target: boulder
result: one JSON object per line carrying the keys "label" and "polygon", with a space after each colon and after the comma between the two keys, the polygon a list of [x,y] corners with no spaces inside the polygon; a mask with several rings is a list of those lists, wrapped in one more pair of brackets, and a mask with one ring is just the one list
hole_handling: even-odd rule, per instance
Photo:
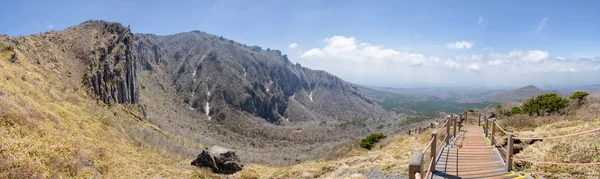
{"label": "boulder", "polygon": [[18,59],[18,55],[16,52],[12,54],[14,55],[11,56],[10,62],[13,63],[17,61]]}
{"label": "boulder", "polygon": [[191,162],[191,165],[199,167],[204,167],[211,168],[213,172],[217,173],[226,174],[232,174],[238,171],[242,170],[243,166],[239,158],[236,154],[234,150],[221,147],[217,146],[213,146],[209,151],[204,150],[199,154],[195,160]]}

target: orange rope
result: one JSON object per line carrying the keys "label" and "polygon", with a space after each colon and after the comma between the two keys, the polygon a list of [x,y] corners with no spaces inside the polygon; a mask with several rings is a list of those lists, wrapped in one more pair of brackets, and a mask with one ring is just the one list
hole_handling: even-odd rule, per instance
{"label": "orange rope", "polygon": [[508,134],[508,132],[502,128],[500,127],[498,123],[494,121],[494,122],[498,128],[506,134]]}
{"label": "orange rope", "polygon": [[500,146],[502,148],[505,152],[506,155],[508,152],[506,149],[507,148],[505,148],[501,145],[499,143],[499,142],[495,136],[494,139],[496,141],[496,145]]}
{"label": "orange rope", "polygon": [[445,141],[448,136],[446,134],[446,138],[445,136],[444,138],[440,144],[441,145],[437,146],[436,151],[436,153],[438,149],[439,151],[441,148],[445,143]]}
{"label": "orange rope", "polygon": [[446,127],[447,122],[448,124],[449,119],[447,119],[445,123],[441,126],[436,129],[436,132],[443,128],[445,125]]}
{"label": "orange rope", "polygon": [[530,138],[518,137],[514,137],[514,139],[527,140],[539,140],[556,139],[568,137],[580,135],[589,133],[593,132],[598,131],[600,130],[600,128],[596,128],[598,129],[595,129],[587,131],[571,134],[560,136],[549,137],[543,138]]}
{"label": "orange rope", "polygon": [[557,165],[561,165],[578,166],[583,166],[596,165],[600,165],[600,162],[590,163],[565,163],[549,162],[545,162],[529,160],[512,157],[513,160],[517,160],[521,161],[528,162],[536,164],[540,164]]}
{"label": "orange rope", "polygon": [[433,157],[430,158],[430,163],[428,168],[426,176],[423,178],[428,178],[431,173],[431,168],[433,167],[431,167],[433,164]]}
{"label": "orange rope", "polygon": [[423,153],[425,153],[429,147],[430,147],[433,142],[433,138],[432,138],[429,143],[424,149],[422,152]]}

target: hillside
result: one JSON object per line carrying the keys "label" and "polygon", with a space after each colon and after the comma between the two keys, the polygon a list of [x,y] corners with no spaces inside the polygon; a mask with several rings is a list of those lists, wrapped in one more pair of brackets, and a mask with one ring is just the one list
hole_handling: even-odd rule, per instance
{"label": "hillside", "polygon": [[542,90],[532,85],[530,85],[521,88],[509,91],[499,93],[495,94],[489,95],[480,99],[480,101],[487,101],[506,102],[508,101],[523,102],[532,97],[534,97],[542,94],[551,93],[559,93],[558,91],[546,90]]}
{"label": "hillside", "polygon": [[[84,162],[75,166],[51,166],[41,163],[28,163],[30,169],[45,176],[65,167],[73,168],[57,176],[74,176],[80,174],[78,167],[91,168],[108,177],[139,172],[147,176],[156,175],[188,174],[196,172],[188,164],[202,149],[215,145],[236,149],[243,162],[272,165],[289,165],[319,158],[330,158],[339,156],[336,151],[371,133],[378,132],[392,134],[402,129],[396,127],[403,119],[385,111],[353,85],[327,72],[313,70],[290,62],[280,51],[247,46],[237,42],[198,31],[162,36],[132,33],[132,29],[116,23],[100,21],[87,21],[81,24],[61,30],[20,37],[1,36],[3,82],[0,92],[3,108],[9,106],[0,117],[9,120],[2,130],[8,132],[0,142],[0,147],[8,151],[6,161],[23,162],[30,156],[32,160],[52,160],[57,157],[64,157],[65,162]],[[51,141],[60,136],[65,152],[54,155],[55,146],[17,150],[25,138],[45,130],[52,132],[51,136],[46,135],[35,137],[39,141]],[[168,167],[167,171],[142,170],[138,171],[125,171],[120,168],[142,166],[131,162],[150,162],[138,155],[116,157],[120,153],[132,154],[134,150],[161,160],[154,163],[159,167]],[[114,167],[99,168],[94,162],[115,163]],[[36,153],[41,150],[48,154],[27,156],[28,151]],[[89,142],[82,146],[81,141],[98,141],[98,146]],[[114,157],[97,158],[105,153]],[[11,62],[13,54],[17,54],[16,62]],[[17,119],[14,115],[24,115]]]}

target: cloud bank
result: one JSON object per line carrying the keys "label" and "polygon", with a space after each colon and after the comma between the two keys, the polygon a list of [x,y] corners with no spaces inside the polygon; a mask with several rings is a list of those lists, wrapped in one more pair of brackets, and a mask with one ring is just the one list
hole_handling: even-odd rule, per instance
{"label": "cloud bank", "polygon": [[474,42],[468,41],[456,41],[458,42],[448,43],[445,45],[447,48],[454,49],[469,49],[473,47],[474,46]]}
{"label": "cloud bank", "polygon": [[[429,56],[421,53],[414,53],[387,48],[381,46],[359,41],[355,37],[333,36],[323,39],[324,46],[304,51],[300,55],[301,63],[311,68],[325,70],[352,82],[369,85],[392,86],[405,86],[403,87],[430,85],[448,85],[463,86],[467,85],[488,86],[518,86],[532,84],[585,84],[593,81],[595,76],[600,76],[600,59],[568,59],[564,57],[554,57],[547,51],[535,49],[531,50],[523,50],[517,49],[506,52],[489,52],[484,50],[480,53],[469,54],[450,57]],[[463,49],[472,47],[474,43],[465,41],[459,41],[446,45]]]}

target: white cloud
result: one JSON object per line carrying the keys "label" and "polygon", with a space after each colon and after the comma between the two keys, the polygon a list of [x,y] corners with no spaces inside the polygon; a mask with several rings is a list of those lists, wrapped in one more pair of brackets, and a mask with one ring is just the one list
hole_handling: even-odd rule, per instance
{"label": "white cloud", "polygon": [[513,50],[507,54],[493,53],[490,54],[490,58],[491,57],[495,59],[501,58],[499,59],[504,59],[521,60],[525,61],[538,62],[542,61],[547,60],[551,57],[550,56],[549,52],[545,51],[537,50],[530,50],[525,52],[521,50]]}
{"label": "white cloud", "polygon": [[293,49],[298,47],[298,44],[297,43],[293,43],[288,46],[288,47]]}
{"label": "white cloud", "polygon": [[504,64],[504,61],[502,60],[491,60],[487,62],[487,65],[490,66],[499,66]]}
{"label": "white cloud", "polygon": [[444,66],[450,68],[460,68],[461,66],[461,64],[456,62],[457,61],[451,60],[446,60],[443,65]]}
{"label": "white cloud", "polygon": [[46,22],[46,28],[52,30],[54,27],[54,25],[48,22]]}
{"label": "white cloud", "polygon": [[456,49],[469,49],[474,46],[474,42],[468,41],[457,41],[452,43],[448,43],[445,45],[447,48]]}
{"label": "white cloud", "polygon": [[593,81],[595,76],[600,76],[600,60],[590,59],[569,59],[565,57],[552,57],[549,51],[539,50],[521,50],[517,49],[501,53],[497,50],[490,52],[483,51],[479,53],[458,55],[450,57],[439,57],[418,53],[401,50],[393,49],[360,41],[353,37],[333,36],[323,40],[323,46],[300,52],[300,63],[310,68],[328,71],[346,80],[361,84],[390,86],[396,84],[408,85],[415,84],[448,84],[452,85],[477,84],[504,85],[525,84],[533,84],[545,82],[551,84],[576,83],[573,79]]}
{"label": "white cloud", "polygon": [[483,24],[483,19],[484,21],[483,16],[480,16],[477,22],[479,23],[477,24]]}
{"label": "white cloud", "polygon": [[376,46],[366,43],[362,43],[358,41],[353,37],[333,36],[323,40],[326,44],[324,47],[311,49],[305,52],[300,56],[303,58],[325,60],[361,61],[384,61],[408,65],[421,65],[428,62],[439,60],[437,57],[426,57],[421,54],[402,52],[391,49],[387,49],[381,46]]}
{"label": "white cloud", "polygon": [[480,68],[480,66],[478,62],[475,62],[467,64],[466,68],[469,70],[479,70]]}
{"label": "white cloud", "polygon": [[536,29],[533,31],[538,32],[539,32],[543,30],[545,28],[546,24],[546,23],[549,19],[548,17],[544,17],[538,24]]}
{"label": "white cloud", "polygon": [[531,50],[526,53],[526,55],[521,59],[525,60],[534,61],[534,62],[541,61],[548,59],[550,55],[549,54],[547,51],[533,50]]}

